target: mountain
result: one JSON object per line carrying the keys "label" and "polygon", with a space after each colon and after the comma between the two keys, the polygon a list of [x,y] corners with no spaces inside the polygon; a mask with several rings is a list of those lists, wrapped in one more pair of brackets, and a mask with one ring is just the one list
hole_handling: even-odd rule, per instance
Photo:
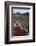
{"label": "mountain", "polygon": [[18,12],[13,14],[14,15],[19,15],[17,16],[22,15],[29,15],[29,12],[23,13],[23,14]]}

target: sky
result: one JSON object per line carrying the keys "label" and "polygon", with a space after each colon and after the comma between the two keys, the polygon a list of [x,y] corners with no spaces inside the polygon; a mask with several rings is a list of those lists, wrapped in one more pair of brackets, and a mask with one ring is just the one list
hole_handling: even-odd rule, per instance
{"label": "sky", "polygon": [[15,9],[14,7],[13,12],[14,13],[20,12],[18,13],[24,13],[29,12],[29,9]]}

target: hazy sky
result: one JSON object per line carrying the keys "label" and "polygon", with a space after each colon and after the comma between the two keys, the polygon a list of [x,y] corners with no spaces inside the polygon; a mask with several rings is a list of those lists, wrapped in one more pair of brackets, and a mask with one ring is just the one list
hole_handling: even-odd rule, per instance
{"label": "hazy sky", "polygon": [[29,9],[13,9],[13,13],[17,13],[18,12],[22,13],[29,12]]}

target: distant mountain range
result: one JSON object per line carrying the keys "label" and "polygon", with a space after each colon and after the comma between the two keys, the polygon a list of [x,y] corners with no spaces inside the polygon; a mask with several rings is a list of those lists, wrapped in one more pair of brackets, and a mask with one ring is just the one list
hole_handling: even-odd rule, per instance
{"label": "distant mountain range", "polygon": [[29,15],[29,12],[23,13],[16,12],[18,13],[13,13],[13,15]]}

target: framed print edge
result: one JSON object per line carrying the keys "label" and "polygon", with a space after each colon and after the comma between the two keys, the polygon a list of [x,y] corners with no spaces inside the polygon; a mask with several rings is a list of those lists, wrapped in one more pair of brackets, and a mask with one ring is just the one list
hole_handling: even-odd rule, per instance
{"label": "framed print edge", "polygon": [[[24,43],[31,42],[35,42],[35,3],[31,3],[21,2],[16,2],[6,1],[5,4],[5,12],[6,22],[6,26],[5,37],[5,44],[9,44],[16,43]],[[9,31],[8,33],[9,29],[9,15],[8,17],[9,13],[9,5],[10,5],[14,4],[12,5],[16,4],[14,5],[18,4],[19,6],[19,4],[23,5],[26,4],[24,5],[29,5],[33,6],[33,40],[25,40],[17,41],[19,40],[15,41],[9,41]]]}

